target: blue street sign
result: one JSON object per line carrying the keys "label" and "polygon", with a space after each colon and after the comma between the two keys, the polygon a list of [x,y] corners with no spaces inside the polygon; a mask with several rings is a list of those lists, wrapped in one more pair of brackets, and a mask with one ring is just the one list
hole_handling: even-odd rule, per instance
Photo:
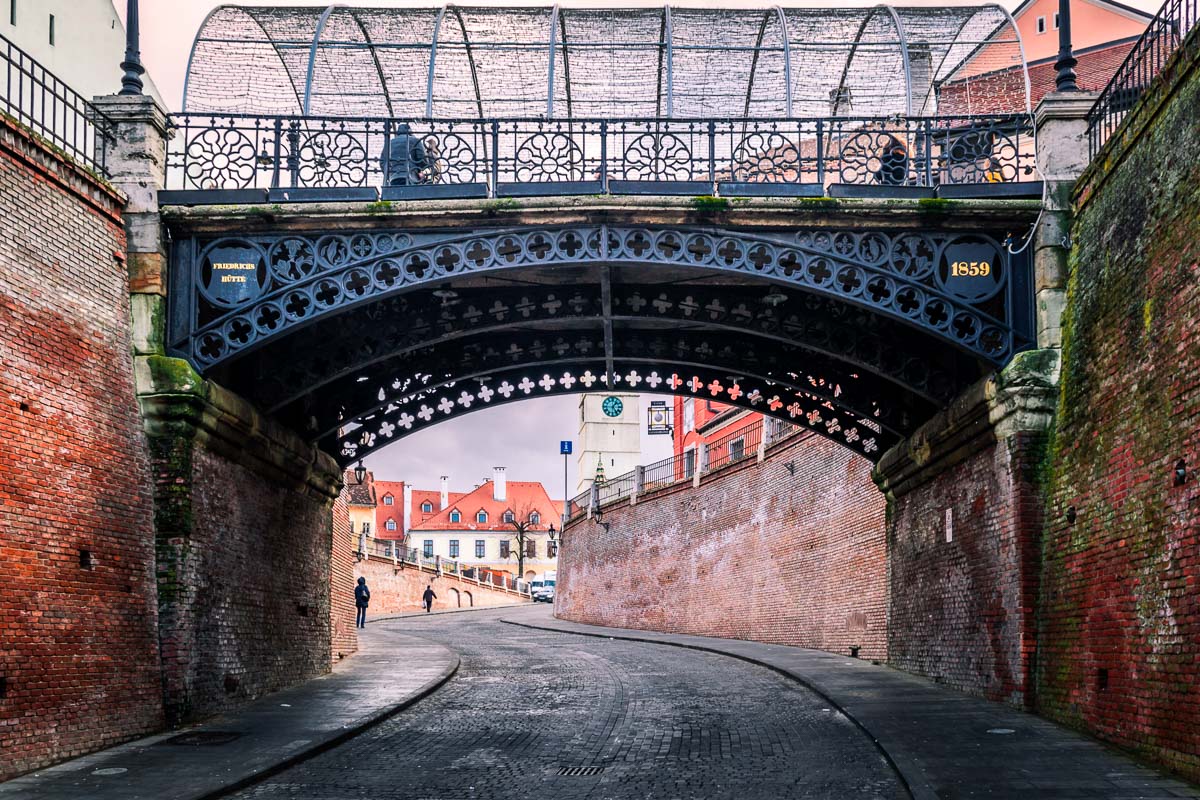
{"label": "blue street sign", "polygon": [[572,452],[572,441],[566,440],[560,442],[560,454],[565,455],[570,455]]}

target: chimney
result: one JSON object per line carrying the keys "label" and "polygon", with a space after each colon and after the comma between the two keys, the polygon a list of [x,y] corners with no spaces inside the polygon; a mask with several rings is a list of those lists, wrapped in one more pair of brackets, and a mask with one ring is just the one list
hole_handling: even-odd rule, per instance
{"label": "chimney", "polygon": [[495,467],[493,481],[493,499],[498,502],[503,502],[507,500],[506,467]]}
{"label": "chimney", "polygon": [[441,486],[440,491],[440,506],[439,510],[443,510],[446,509],[449,503],[448,496],[448,476],[442,475],[440,479]]}
{"label": "chimney", "polygon": [[412,508],[412,485],[405,481],[402,492],[403,502],[402,533],[406,535],[411,528]]}

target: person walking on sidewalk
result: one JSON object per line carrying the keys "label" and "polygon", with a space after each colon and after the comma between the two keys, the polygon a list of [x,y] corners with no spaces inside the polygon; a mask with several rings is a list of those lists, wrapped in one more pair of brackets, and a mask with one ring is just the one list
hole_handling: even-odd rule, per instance
{"label": "person walking on sidewalk", "polygon": [[369,605],[370,595],[370,591],[367,585],[364,577],[359,577],[355,589],[355,602],[357,611],[356,620],[356,628],[365,628],[366,611]]}
{"label": "person walking on sidewalk", "polygon": [[427,613],[431,611],[433,599],[436,599],[436,594],[433,592],[432,585],[428,585],[423,595],[423,604]]}

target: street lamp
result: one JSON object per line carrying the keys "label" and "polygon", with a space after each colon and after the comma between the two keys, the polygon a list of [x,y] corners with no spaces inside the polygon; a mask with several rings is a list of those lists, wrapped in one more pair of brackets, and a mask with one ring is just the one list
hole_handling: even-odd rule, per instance
{"label": "street lamp", "polygon": [[353,470],[357,485],[362,485],[365,479],[366,470],[361,460],[360,460]]}

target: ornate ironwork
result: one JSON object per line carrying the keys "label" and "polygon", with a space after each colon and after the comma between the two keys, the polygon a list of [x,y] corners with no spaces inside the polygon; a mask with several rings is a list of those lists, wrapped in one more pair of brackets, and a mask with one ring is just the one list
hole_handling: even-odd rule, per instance
{"label": "ornate ironwork", "polygon": [[[346,464],[419,429],[478,409],[535,397],[602,389],[608,385],[602,359],[557,367],[553,372],[523,369],[496,371],[480,379],[469,379],[417,390],[402,399],[369,416],[346,424],[339,433],[320,439],[320,444]],[[662,370],[616,361],[614,388],[698,396],[761,412],[811,429],[875,461],[883,450],[899,441],[899,437],[884,431],[873,420],[858,418],[831,402],[800,391],[784,390],[760,380],[736,378],[705,368],[672,370],[668,361]]]}
{"label": "ornate ironwork", "polygon": [[[208,370],[293,327],[315,321],[324,315],[459,276],[550,265],[586,265],[601,259],[601,236],[606,236],[604,261],[647,268],[658,266],[730,273],[846,302],[921,329],[994,364],[1004,363],[1018,345],[1013,323],[1020,318],[1020,303],[1012,297],[1014,260],[996,239],[983,235],[813,229],[786,236],[717,229],[610,227],[588,225],[445,233],[368,232],[319,236],[235,237],[186,244],[178,253],[178,273],[194,284],[198,298],[193,319],[180,322],[187,338],[177,343],[198,366]],[[987,275],[952,275],[955,265],[972,260],[988,265]],[[229,285],[230,274],[216,265],[243,264],[241,278]]]}
{"label": "ornate ironwork", "polygon": [[[579,193],[581,180],[590,183],[585,192],[637,190],[636,184],[686,184],[688,193],[736,194],[755,183],[754,194],[794,194],[796,184],[822,194],[844,185],[864,186],[885,197],[892,187],[971,187],[984,194],[1001,184],[1034,181],[1032,124],[1026,114],[970,117],[667,120],[663,119],[549,120],[404,120],[424,144],[427,162],[418,182],[404,189],[410,195],[479,187],[492,196]],[[175,115],[172,120],[178,132],[170,143],[166,181],[170,190],[385,188],[382,156],[401,121],[387,118],[344,118]],[[635,186],[613,187],[610,181],[632,182]],[[179,201],[166,194],[163,202]]]}

